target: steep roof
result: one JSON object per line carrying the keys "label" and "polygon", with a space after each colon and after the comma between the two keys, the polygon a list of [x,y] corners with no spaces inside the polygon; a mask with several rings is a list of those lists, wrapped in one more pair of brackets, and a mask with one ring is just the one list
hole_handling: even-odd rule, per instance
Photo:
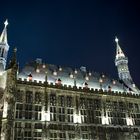
{"label": "steep roof", "polygon": [[[126,91],[130,92],[129,91],[123,84],[116,80],[112,80],[112,79],[103,74],[100,74],[93,71],[87,71],[85,67],[83,67],[75,69],[68,67],[62,67],[50,64],[44,64],[35,62],[29,63],[19,72],[18,78],[23,79],[21,80],[27,79],[28,81],[30,77],[32,81],[36,80],[38,82],[40,81],[44,83],[47,76],[47,82],[50,83],[56,84],[60,81],[62,85],[68,85],[80,87],[84,88],[86,87],[95,89],[99,89],[115,91],[122,92]],[[30,75],[32,76],[29,76]]]}

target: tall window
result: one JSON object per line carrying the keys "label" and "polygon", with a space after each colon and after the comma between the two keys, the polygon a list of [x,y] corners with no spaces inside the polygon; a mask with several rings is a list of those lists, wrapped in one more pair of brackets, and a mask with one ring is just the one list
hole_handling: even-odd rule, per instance
{"label": "tall window", "polygon": [[27,140],[31,140],[32,139],[32,135],[31,131],[25,131],[24,134],[24,139]]}
{"label": "tall window", "polygon": [[29,91],[27,91],[26,94],[26,103],[32,103],[33,101],[33,93]]}
{"label": "tall window", "polygon": [[85,109],[87,104],[86,103],[86,99],[84,98],[80,98],[80,107],[84,109],[84,107]]}
{"label": "tall window", "polygon": [[64,96],[58,96],[58,105],[61,106],[65,106],[65,101]]}
{"label": "tall window", "polygon": [[58,108],[59,113],[58,111],[59,115],[59,121],[61,122],[65,122],[65,108]]}
{"label": "tall window", "polygon": [[50,94],[50,105],[52,106],[56,106],[56,95],[54,94]]}
{"label": "tall window", "polygon": [[37,92],[35,94],[35,104],[40,104],[41,102],[41,100],[42,94]]}
{"label": "tall window", "polygon": [[68,107],[72,107],[73,106],[72,101],[72,97],[71,96],[67,96],[66,99],[67,104],[66,102],[67,106]]}
{"label": "tall window", "polygon": [[35,120],[41,120],[41,106],[37,105],[35,105]]}
{"label": "tall window", "polygon": [[56,121],[56,107],[50,107],[50,120],[52,121]]}
{"label": "tall window", "polygon": [[15,117],[19,119],[22,119],[23,109],[23,104],[16,104],[16,116]]}
{"label": "tall window", "polygon": [[25,104],[25,119],[32,119],[32,107],[34,106],[27,104]]}

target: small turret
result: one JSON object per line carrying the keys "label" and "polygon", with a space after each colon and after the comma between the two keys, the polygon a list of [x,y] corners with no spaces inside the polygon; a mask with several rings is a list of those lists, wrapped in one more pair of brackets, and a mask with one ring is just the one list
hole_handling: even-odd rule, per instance
{"label": "small turret", "polygon": [[124,86],[130,90],[128,91],[132,91],[138,94],[140,94],[140,91],[139,90],[135,85],[130,74],[128,66],[128,59],[123,52],[119,44],[119,41],[117,37],[115,38],[116,46],[116,53],[115,64],[117,68],[118,72],[119,79],[123,82]]}
{"label": "small turret", "polygon": [[6,66],[7,56],[9,48],[7,37],[7,28],[8,22],[7,19],[4,23],[4,25],[5,25],[1,35],[0,38],[0,72],[3,72],[5,70]]}
{"label": "small turret", "polygon": [[129,71],[128,64],[128,59],[123,52],[118,42],[119,41],[117,37],[115,38],[116,46],[116,52],[115,65],[117,66],[119,79],[125,81],[130,81],[131,83],[132,79]]}

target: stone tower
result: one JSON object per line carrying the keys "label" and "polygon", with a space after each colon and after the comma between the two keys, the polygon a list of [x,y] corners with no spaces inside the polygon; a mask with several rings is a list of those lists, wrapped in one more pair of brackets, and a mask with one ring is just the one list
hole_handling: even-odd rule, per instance
{"label": "stone tower", "polygon": [[123,82],[126,87],[128,87],[128,90],[136,92],[136,93],[140,93],[139,90],[135,85],[130,74],[130,72],[128,66],[128,58],[126,57],[119,44],[119,41],[117,37],[115,38],[116,46],[116,53],[115,64],[117,68],[118,72],[119,79]]}

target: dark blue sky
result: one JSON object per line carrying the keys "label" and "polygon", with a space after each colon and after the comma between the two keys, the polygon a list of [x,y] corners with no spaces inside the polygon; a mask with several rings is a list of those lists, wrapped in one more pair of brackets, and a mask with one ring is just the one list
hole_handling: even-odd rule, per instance
{"label": "dark blue sky", "polygon": [[25,63],[38,57],[43,59],[47,63],[52,63],[52,64],[76,67],[85,66],[90,70],[91,69],[98,72],[102,72],[106,73],[112,77],[117,78],[117,71],[114,64],[115,54],[115,46],[114,37],[117,35],[120,40],[120,44],[123,50],[129,58],[129,66],[131,74],[135,82],[140,86],[140,80],[139,76],[140,70],[140,13],[140,4],[137,2],[130,2],[127,0],[85,0],[78,0],[72,1],[64,0],[66,1],[57,0],[55,1],[51,0],[41,1],[36,2],[20,1],[14,1],[10,2],[6,1],[1,2],[0,15],[0,31],[3,27],[3,22],[7,17],[9,21],[8,32],[8,37],[10,48],[9,54],[11,54],[13,48],[16,47],[18,48],[18,61],[22,67]]}

